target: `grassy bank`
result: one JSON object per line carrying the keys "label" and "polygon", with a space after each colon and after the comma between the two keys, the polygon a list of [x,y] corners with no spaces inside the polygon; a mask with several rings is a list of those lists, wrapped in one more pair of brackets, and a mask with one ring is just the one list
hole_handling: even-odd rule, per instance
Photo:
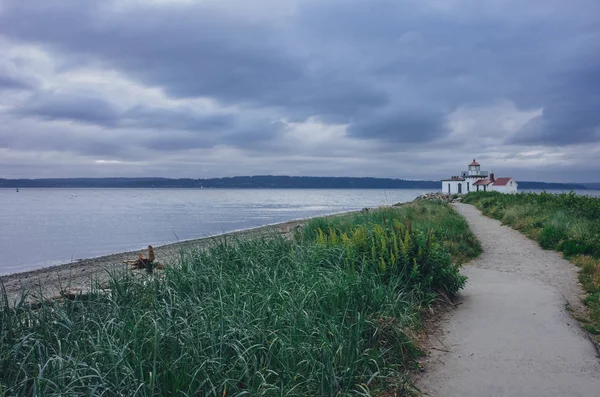
{"label": "grassy bank", "polygon": [[585,302],[590,310],[590,318],[583,326],[600,340],[600,199],[591,197],[579,196],[573,193],[566,194],[528,193],[513,195],[505,195],[498,193],[471,193],[462,201],[476,205],[486,215],[498,219],[537,241],[544,248],[562,252],[565,257],[580,267],[580,280],[588,294]]}
{"label": "grassy bank", "polygon": [[453,296],[465,283],[456,265],[478,254],[480,248],[464,220],[444,204],[420,202],[396,208],[332,218],[313,219],[290,240],[277,236],[241,241],[222,240],[207,250],[183,253],[180,266],[152,275],[114,274],[108,290],[97,289],[81,300],[46,301],[36,310],[19,303],[15,309],[6,299],[0,313],[0,395],[211,396],[263,395],[268,396],[345,395],[369,395],[399,382],[405,370],[413,367],[420,352],[413,335],[420,329],[422,315],[440,293]]}

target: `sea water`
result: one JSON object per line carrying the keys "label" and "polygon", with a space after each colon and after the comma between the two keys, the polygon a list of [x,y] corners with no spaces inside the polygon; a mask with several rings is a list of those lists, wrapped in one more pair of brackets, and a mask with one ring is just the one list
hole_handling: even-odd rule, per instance
{"label": "sea water", "polygon": [[410,201],[428,190],[410,189],[387,190],[261,189],[54,189],[0,189],[0,275],[115,253],[141,249],[149,245],[159,245],[184,240],[199,238],[296,219]]}

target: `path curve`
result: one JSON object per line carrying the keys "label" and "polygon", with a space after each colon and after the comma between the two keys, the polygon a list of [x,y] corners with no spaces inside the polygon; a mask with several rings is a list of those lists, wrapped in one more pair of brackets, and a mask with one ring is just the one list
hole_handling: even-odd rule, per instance
{"label": "path curve", "polygon": [[469,279],[457,309],[447,313],[442,321],[441,330],[431,355],[424,364],[426,373],[416,382],[425,396],[446,397],[518,397],[600,396],[600,363],[594,345],[567,311],[567,305],[576,312],[583,308],[576,268],[555,252],[541,249],[536,243],[514,230],[480,214],[472,205],[457,204],[457,211],[463,215],[480,241],[484,251],[481,257],[464,267],[464,273]]}

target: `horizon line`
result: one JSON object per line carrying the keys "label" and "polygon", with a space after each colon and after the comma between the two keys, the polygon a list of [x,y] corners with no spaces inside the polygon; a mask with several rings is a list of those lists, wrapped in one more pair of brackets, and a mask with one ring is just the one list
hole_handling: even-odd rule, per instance
{"label": "horizon line", "polygon": [[[113,179],[136,179],[140,180],[147,179],[178,180],[204,180],[215,179],[238,178],[271,177],[306,178],[324,178],[353,179],[370,179],[389,180],[415,182],[440,182],[443,180],[431,179],[414,179],[368,176],[318,176],[288,175],[266,174],[260,174],[256,175],[241,175],[214,177],[173,177],[151,176],[99,176],[89,177],[85,176],[75,177],[22,177],[10,178],[0,177],[0,180],[11,181],[24,180],[33,181],[54,180],[58,179],[63,180],[88,179],[90,180]],[[515,180],[519,183],[545,183],[554,184],[575,185],[600,184],[600,182],[551,182],[539,180]]]}

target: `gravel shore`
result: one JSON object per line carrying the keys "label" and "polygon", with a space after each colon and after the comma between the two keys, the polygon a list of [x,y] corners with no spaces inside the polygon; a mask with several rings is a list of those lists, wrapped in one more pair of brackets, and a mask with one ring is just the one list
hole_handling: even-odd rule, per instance
{"label": "gravel shore", "polygon": [[[4,285],[9,301],[13,302],[20,297],[24,290],[30,291],[27,300],[34,300],[42,296],[49,298],[59,296],[61,291],[75,291],[86,290],[96,281],[101,283],[109,278],[109,273],[130,268],[124,262],[128,260],[135,260],[140,252],[147,256],[147,250],[120,253],[68,263],[0,277],[0,283]],[[296,227],[303,225],[307,221],[306,219],[286,222],[233,232],[215,236],[185,241],[154,247],[157,260],[167,266],[176,264],[182,252],[204,248],[216,240],[224,238],[249,238],[267,235],[290,235]]]}

